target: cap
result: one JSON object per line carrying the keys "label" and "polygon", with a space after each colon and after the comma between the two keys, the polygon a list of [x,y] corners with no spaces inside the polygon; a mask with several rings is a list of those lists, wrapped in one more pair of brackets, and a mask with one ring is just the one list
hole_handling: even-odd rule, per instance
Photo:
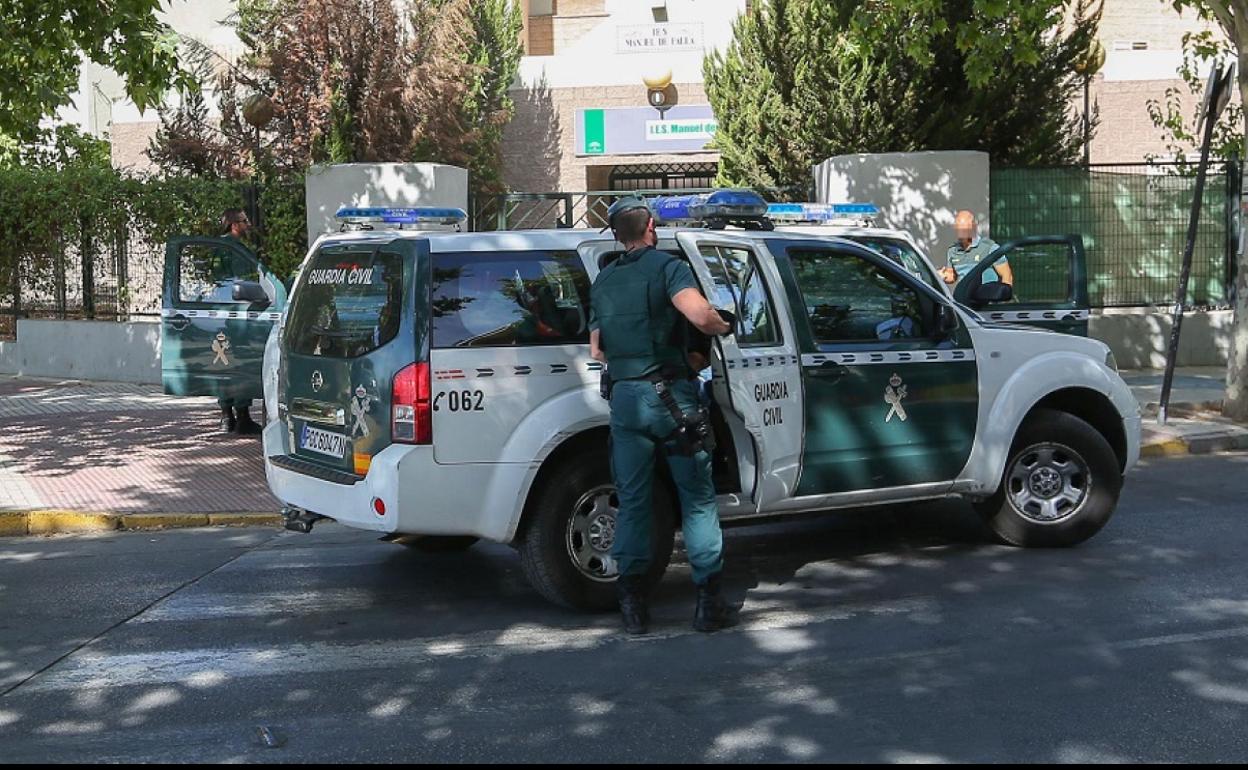
{"label": "cap", "polygon": [[641,199],[633,196],[627,196],[619,199],[612,203],[607,212],[607,225],[599,232],[604,232],[608,229],[614,229],[614,223],[617,216],[627,211],[642,208],[649,210],[649,206]]}

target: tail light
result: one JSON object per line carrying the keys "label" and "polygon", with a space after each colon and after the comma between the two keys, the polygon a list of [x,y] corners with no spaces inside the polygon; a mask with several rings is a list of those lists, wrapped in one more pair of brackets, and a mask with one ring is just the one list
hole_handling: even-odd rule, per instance
{"label": "tail light", "polygon": [[432,418],[431,375],[428,363],[415,363],[406,367],[395,375],[392,385],[392,441],[415,444],[432,444]]}

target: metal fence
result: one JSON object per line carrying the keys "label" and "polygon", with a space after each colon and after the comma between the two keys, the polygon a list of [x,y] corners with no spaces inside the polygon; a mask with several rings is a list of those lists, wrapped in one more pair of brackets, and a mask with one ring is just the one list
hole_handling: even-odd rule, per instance
{"label": "metal fence", "polygon": [[[549,228],[603,228],[607,225],[606,214],[611,204],[620,198],[633,196],[647,198],[665,195],[709,193],[717,189],[710,187],[695,188],[640,189],[570,192],[511,193],[475,197],[471,202],[470,226],[473,231],[511,230]],[[770,202],[813,200],[813,190],[805,188],[757,188],[757,192]]]}
{"label": "metal fence", "polygon": [[[84,235],[74,239],[31,248],[26,253],[8,254],[0,262],[0,339],[14,338],[17,318],[48,318],[122,321],[158,317],[160,312],[164,269],[164,244],[128,223],[118,227],[84,227]],[[264,214],[257,185],[242,184],[239,189],[241,201],[251,220],[263,234]]]}
{"label": "metal fence", "polygon": [[[991,234],[997,243],[1028,235],[1079,233],[1085,242],[1092,304],[1097,307],[1172,304],[1181,266],[1195,181],[1194,169],[1176,164],[1143,163],[1041,168],[994,169],[990,176]],[[1239,162],[1231,161],[1211,166],[1198,227],[1188,301],[1192,306],[1221,306],[1228,303],[1237,253],[1241,171]]]}

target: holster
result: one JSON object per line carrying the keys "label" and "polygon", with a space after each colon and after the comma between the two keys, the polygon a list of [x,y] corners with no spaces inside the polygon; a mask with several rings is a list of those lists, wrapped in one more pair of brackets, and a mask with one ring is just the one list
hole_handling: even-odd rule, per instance
{"label": "holster", "polygon": [[657,375],[650,380],[661,402],[668,409],[677,427],[667,438],[669,454],[692,457],[700,451],[713,452],[715,448],[715,439],[710,423],[708,410],[700,405],[694,412],[685,412],[679,405],[671,391],[672,380]]}
{"label": "holster", "polygon": [[600,395],[604,400],[610,401],[613,390],[614,382],[610,374],[608,366],[604,363],[601,370],[599,387]]}

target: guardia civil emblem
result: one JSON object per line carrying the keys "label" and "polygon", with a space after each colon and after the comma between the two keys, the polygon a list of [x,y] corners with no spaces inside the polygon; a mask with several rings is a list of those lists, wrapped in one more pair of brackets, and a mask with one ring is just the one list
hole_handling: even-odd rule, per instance
{"label": "guardia civil emblem", "polygon": [[211,349],[215,355],[212,364],[216,364],[229,365],[227,354],[231,347],[231,343],[223,332],[218,332],[212,342]]}
{"label": "guardia civil emblem", "polygon": [[898,374],[894,373],[885,389],[884,400],[890,407],[889,411],[886,416],[886,424],[896,415],[902,423],[907,420],[907,414],[902,401],[907,395],[907,388]]}
{"label": "guardia civil emblem", "polygon": [[365,417],[371,409],[373,399],[367,393],[363,385],[358,385],[354,392],[350,407],[352,419],[352,428],[351,435],[353,439],[357,435],[368,437],[370,433]]}

